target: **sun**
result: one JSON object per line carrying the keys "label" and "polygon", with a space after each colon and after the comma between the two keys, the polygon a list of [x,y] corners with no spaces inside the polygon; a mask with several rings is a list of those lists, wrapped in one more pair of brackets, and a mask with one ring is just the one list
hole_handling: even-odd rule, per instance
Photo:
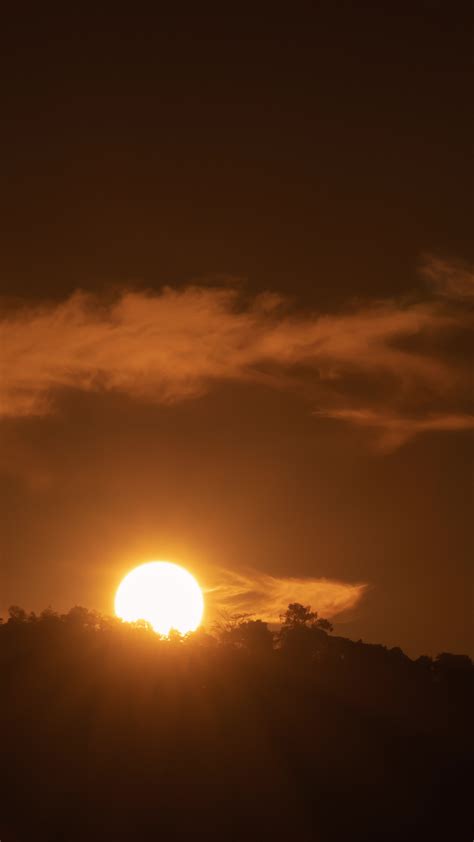
{"label": "sun", "polygon": [[118,617],[126,621],[131,622],[142,619],[150,623],[156,633],[167,636],[173,628],[182,634],[195,630],[201,623],[204,607],[203,594],[195,578],[184,567],[165,561],[154,561],[140,565],[129,572],[120,583],[115,596],[115,612]]}

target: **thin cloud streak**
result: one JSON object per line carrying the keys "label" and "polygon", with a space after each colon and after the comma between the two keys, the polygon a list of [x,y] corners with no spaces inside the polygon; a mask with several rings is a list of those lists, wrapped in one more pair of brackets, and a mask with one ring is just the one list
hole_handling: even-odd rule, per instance
{"label": "thin cloud streak", "polygon": [[429,254],[424,257],[421,267],[422,276],[426,279],[431,287],[437,294],[448,298],[468,301],[474,299],[474,271],[472,267],[460,261],[451,261]]}
{"label": "thin cloud streak", "polygon": [[[424,273],[434,291],[423,301],[413,299],[364,302],[337,313],[294,313],[282,297],[268,292],[244,302],[236,289],[192,286],[178,290],[165,287],[160,292],[124,291],[111,303],[78,291],[65,301],[5,312],[1,324],[0,415],[10,418],[40,416],[53,411],[61,389],[75,389],[90,392],[119,392],[138,400],[156,403],[177,402],[203,395],[220,382],[255,382],[300,393],[317,404],[317,414],[343,418],[359,425],[365,422],[360,410],[360,390],[367,392],[366,427],[381,428],[385,417],[387,432],[393,434],[396,416],[406,432],[398,437],[400,441],[437,426],[428,418],[461,416],[469,387],[469,366],[442,351],[445,340],[472,327],[472,315],[464,305],[468,290],[467,270],[433,259],[425,264]],[[422,412],[427,422],[409,423],[408,419]],[[449,424],[437,429],[459,429]]]}
{"label": "thin cloud streak", "polygon": [[474,430],[474,415],[464,414],[447,414],[421,418],[400,417],[383,412],[379,412],[369,409],[355,409],[353,410],[335,410],[325,413],[326,417],[343,420],[359,426],[377,428],[382,432],[379,441],[379,447],[383,450],[389,451],[395,449],[405,443],[416,435],[426,432],[448,432]]}
{"label": "thin cloud streak", "polygon": [[218,617],[220,612],[227,614],[249,614],[269,623],[278,623],[281,615],[290,603],[297,602],[310,606],[323,617],[330,618],[355,607],[361,600],[368,586],[360,583],[354,584],[321,578],[285,577],[276,577],[252,571],[238,574],[227,570],[220,570],[218,583],[205,589],[206,599],[210,604],[210,614]]}

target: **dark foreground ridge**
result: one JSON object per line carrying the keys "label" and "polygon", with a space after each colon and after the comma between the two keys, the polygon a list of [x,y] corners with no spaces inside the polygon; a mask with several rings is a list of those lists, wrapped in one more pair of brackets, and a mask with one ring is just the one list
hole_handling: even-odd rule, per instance
{"label": "dark foreground ridge", "polygon": [[301,605],[290,605],[278,633],[273,635],[263,621],[231,616],[210,635],[201,630],[187,637],[162,640],[142,623],[131,625],[77,607],[61,617],[48,609],[38,617],[15,607],[0,628],[1,722],[0,835],[1,842],[120,840],[258,840],[376,842],[387,840],[471,840],[468,763],[472,745],[473,664],[467,656],[444,655],[412,661],[402,651],[331,636],[331,625]]}

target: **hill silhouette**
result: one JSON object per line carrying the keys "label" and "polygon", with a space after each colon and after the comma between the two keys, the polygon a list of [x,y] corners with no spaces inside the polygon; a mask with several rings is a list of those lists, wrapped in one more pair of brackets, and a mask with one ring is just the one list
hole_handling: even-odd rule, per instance
{"label": "hill silhouette", "polygon": [[78,606],[63,616],[48,609],[37,616],[14,606],[0,628],[1,722],[0,833],[1,842],[75,842],[79,840],[282,840],[301,842],[444,839],[453,842],[472,839],[468,792],[469,763],[472,747],[473,662],[466,656],[448,654],[411,660],[402,651],[333,636],[331,624],[305,606],[290,604],[276,633],[265,622],[246,616],[227,616],[211,631],[161,639],[144,623],[126,624]]}

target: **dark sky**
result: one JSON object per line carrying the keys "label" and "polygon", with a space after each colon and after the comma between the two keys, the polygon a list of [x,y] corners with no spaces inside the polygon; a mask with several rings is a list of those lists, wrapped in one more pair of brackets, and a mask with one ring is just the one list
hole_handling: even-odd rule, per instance
{"label": "dark sky", "polygon": [[15,602],[32,609],[83,604],[110,612],[115,588],[124,571],[149,558],[168,558],[186,564],[225,604],[275,613],[279,600],[294,596],[332,615],[339,633],[405,648],[410,654],[472,651],[472,414],[469,363],[472,290],[472,216],[470,58],[470,3],[320,3],[263,13],[226,8],[104,14],[68,10],[50,16],[43,10],[2,20],[1,292],[4,312],[1,486],[4,497],[0,610]]}

